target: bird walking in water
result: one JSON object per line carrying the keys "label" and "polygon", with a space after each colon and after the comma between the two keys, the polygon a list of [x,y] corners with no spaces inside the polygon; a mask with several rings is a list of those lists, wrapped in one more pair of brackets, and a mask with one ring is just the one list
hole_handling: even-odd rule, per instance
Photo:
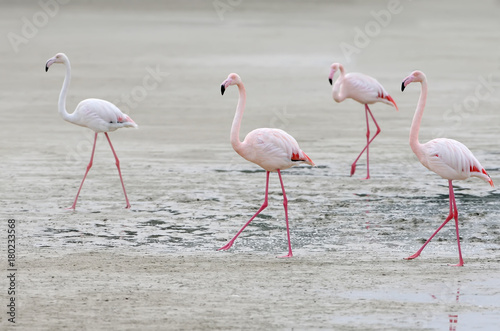
{"label": "bird walking in water", "polygon": [[62,88],[59,96],[58,107],[59,112],[63,119],[71,123],[91,129],[95,132],[93,147],[91,157],[85,173],[72,206],[67,209],[75,209],[77,200],[84,182],[89,171],[92,166],[98,133],[103,132],[107,139],[114,155],[126,202],[126,208],[130,208],[130,204],[126,192],[121,173],[119,160],[110,140],[107,132],[111,132],[124,127],[129,127],[136,128],[137,124],[127,115],[123,113],[113,104],[107,101],[99,99],[86,99],[80,102],[73,113],[69,114],[66,109],[66,97],[71,77],[71,67],[68,57],[63,53],[58,53],[47,61],[45,68],[46,72],[55,63],[65,64],[66,68],[66,73]]}
{"label": "bird walking in water", "polygon": [[225,250],[229,249],[240,234],[253,219],[263,210],[268,206],[268,188],[270,172],[277,172],[279,177],[282,190],[289,251],[287,255],[282,257],[293,257],[291,246],[287,207],[288,203],[281,175],[281,170],[289,168],[300,163],[305,163],[314,166],[313,162],[300,148],[296,140],[290,135],[283,130],[271,128],[262,128],[251,131],[245,138],[242,143],[239,138],[239,132],[246,101],[246,94],[244,86],[238,74],[231,73],[221,85],[221,91],[222,95],[229,86],[236,85],[239,91],[239,97],[235,114],[231,130],[230,139],[233,149],[241,156],[247,160],[261,166],[266,172],[266,180],[265,197],[264,202],[260,208],[229,242],[218,250]]}
{"label": "bird walking in water", "polygon": [[427,94],[427,80],[425,74],[420,71],[415,71],[403,80],[401,88],[402,92],[410,83],[417,82],[421,82],[421,92],[411,127],[410,134],[410,145],[412,150],[423,165],[443,178],[448,180],[449,190],[449,214],[442,224],[431,236],[417,252],[405,259],[413,259],[419,256],[422,251],[425,247],[432,239],[453,217],[455,224],[459,257],[459,263],[453,266],[463,266],[463,261],[460,244],[458,217],[458,212],[452,182],[454,180],[464,180],[470,177],[477,177],[487,182],[493,187],[494,185],[492,179],[467,147],[461,143],[455,140],[443,138],[434,139],[422,145],[418,139],[419,130],[426,102]]}
{"label": "bird walking in water", "polygon": [[[366,149],[367,165],[367,177],[364,179],[370,179],[369,164],[369,146],[381,130],[371,111],[367,105],[380,102],[393,106],[398,110],[398,108],[394,100],[377,80],[369,76],[359,73],[351,73],[345,74],[343,65],[338,63],[332,63],[329,78],[330,85],[333,84],[332,92],[334,100],[339,103],[343,101],[348,97],[360,103],[365,105],[365,113],[367,129],[366,137],[367,141],[366,145],[352,164],[351,169],[350,176],[354,175],[356,168],[356,163]],[[377,130],[370,140],[370,135],[369,116],[372,118]],[[333,78],[338,69],[340,72],[340,77],[333,83]]]}

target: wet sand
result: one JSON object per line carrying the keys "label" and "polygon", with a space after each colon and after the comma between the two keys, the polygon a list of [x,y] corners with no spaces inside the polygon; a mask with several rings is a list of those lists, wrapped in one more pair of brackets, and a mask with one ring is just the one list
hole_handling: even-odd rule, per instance
{"label": "wet sand", "polygon": [[[236,329],[431,330],[494,330],[500,321],[500,236],[498,191],[477,178],[455,183],[465,266],[458,269],[447,265],[459,262],[453,224],[447,225],[415,261],[402,260],[416,251],[446,217],[448,210],[447,182],[421,166],[408,145],[408,132],[421,88],[415,84],[400,93],[401,80],[417,68],[427,73],[429,94],[420,134],[421,142],[443,135],[465,143],[500,186],[500,157],[498,137],[500,95],[499,2],[375,2],[223,1],[150,3],[73,1],[51,7],[0,1],[0,33],[5,36],[0,49],[0,110],[2,114],[0,180],[0,204],[5,232],[8,219],[16,219],[16,327],[21,330],[108,329],[137,329],[232,330]],[[246,229],[229,252],[217,252],[263,203],[265,172],[236,155],[229,142],[229,132],[238,96],[235,88],[220,96],[220,84],[230,72],[240,73],[249,95],[240,135],[259,127],[278,127],[293,135],[318,167],[301,166],[282,171],[289,203],[293,259],[279,259],[287,250],[281,189],[276,174],[271,175],[269,207]],[[122,172],[132,208],[127,210],[111,152],[103,136],[98,140],[94,162],[74,212],[68,211],[87,165],[94,133],[63,121],[57,111],[57,100],[65,72],[59,64],[45,73],[44,62],[58,52],[65,52],[71,60],[73,76],[66,105],[71,112],[80,100],[93,97],[111,100],[138,123],[139,130],[123,129],[109,134],[121,161]],[[331,62],[342,62],[348,72],[362,72],[377,78],[394,98],[400,110],[379,104],[370,107],[383,131],[370,146],[370,180],[366,181],[366,157],[361,157],[355,176],[349,177],[350,165],[364,145],[365,129],[363,106],[351,100],[338,104],[333,101],[327,78]],[[7,243],[0,246],[3,269],[0,300],[3,307],[8,303]],[[11,327],[6,311],[0,315],[0,328]]]}

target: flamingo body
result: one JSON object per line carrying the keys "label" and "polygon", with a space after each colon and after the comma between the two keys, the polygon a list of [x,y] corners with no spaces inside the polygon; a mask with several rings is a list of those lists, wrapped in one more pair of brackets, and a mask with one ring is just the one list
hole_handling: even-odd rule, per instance
{"label": "flamingo body", "polygon": [[[338,103],[350,98],[360,103],[365,105],[365,111],[367,130],[366,137],[367,141],[366,145],[352,164],[351,167],[351,176],[355,173],[356,167],[356,163],[366,149],[367,163],[367,175],[366,179],[370,179],[369,162],[369,146],[381,130],[372,113],[367,105],[381,102],[393,106],[398,110],[398,107],[394,100],[377,80],[372,77],[359,73],[345,73],[344,68],[340,63],[332,63],[329,77],[329,81],[333,86],[332,91],[333,99]],[[376,133],[370,138],[369,116],[371,117],[377,129]],[[337,71],[340,71],[340,75],[333,85],[333,76]]]}
{"label": "flamingo body", "polygon": [[438,138],[421,145],[421,151],[417,156],[422,164],[427,168],[439,175],[443,178],[449,180],[464,180],[471,177],[477,177],[491,184],[494,184],[486,171],[468,148],[463,144],[456,140],[444,138]]}
{"label": "flamingo body", "polygon": [[64,64],[66,67],[66,73],[62,88],[59,97],[58,106],[58,110],[61,116],[64,120],[77,125],[91,129],[95,132],[93,147],[90,160],[73,204],[69,209],[75,210],[77,201],[82,187],[88,173],[93,164],[93,160],[98,133],[104,133],[107,139],[116,161],[116,165],[122,186],[126,202],[126,208],[130,208],[130,204],[126,192],[121,173],[120,164],[119,160],[108,135],[107,132],[111,132],[124,127],[131,127],[136,128],[137,124],[127,115],[123,113],[113,104],[105,100],[92,98],[81,101],[77,106],[73,113],[68,113],[66,109],[66,97],[71,78],[71,67],[68,57],[63,53],[58,53],[47,61],[44,69],[48,71],[51,65],[55,63]]}
{"label": "flamingo body", "polygon": [[288,202],[281,174],[281,170],[289,168],[300,163],[305,163],[314,166],[314,162],[301,150],[296,140],[290,135],[283,130],[271,128],[262,128],[254,130],[247,134],[243,142],[239,140],[239,132],[246,101],[246,91],[239,75],[232,73],[228,77],[221,85],[222,95],[229,86],[236,85],[239,91],[239,98],[231,130],[230,139],[233,149],[241,156],[247,160],[261,166],[266,172],[265,200],[261,207],[227,244],[218,250],[226,250],[230,248],[236,239],[251,221],[263,210],[268,206],[268,188],[270,172],[277,172],[279,177],[283,195],[283,202],[287,232],[288,246],[288,254],[283,257],[293,257],[291,245],[288,217]]}
{"label": "flamingo body", "polygon": [[403,80],[401,88],[402,92],[410,83],[417,82],[421,82],[422,88],[420,96],[412,123],[410,133],[410,145],[413,151],[423,165],[443,178],[448,180],[449,192],[449,214],[445,220],[416,253],[405,259],[413,259],[418,257],[426,246],[432,239],[451,219],[455,219],[455,225],[459,258],[459,263],[453,266],[463,266],[464,264],[461,251],[458,218],[458,211],[452,181],[455,180],[464,180],[470,177],[477,177],[487,182],[493,187],[494,185],[492,180],[486,171],[468,148],[463,144],[455,140],[443,138],[434,139],[426,143],[421,144],[418,139],[418,135],[427,97],[427,80],[424,73],[418,70],[413,72]]}
{"label": "flamingo body", "polygon": [[347,73],[343,78],[341,77],[337,80],[333,89],[332,88],[333,99],[337,102],[341,102],[347,98],[350,98],[362,104],[373,104],[377,102],[381,102],[393,106],[398,109],[397,105],[393,99],[381,84],[374,78],[361,73]]}
{"label": "flamingo body", "polygon": [[112,103],[105,100],[90,98],[82,101],[78,104],[74,112],[70,114],[71,118],[70,122],[77,125],[88,128],[98,133],[115,131],[120,128],[136,128],[137,124],[126,114],[122,113],[119,108]]}
{"label": "flamingo body", "polygon": [[267,171],[273,172],[289,168],[299,163],[306,163],[310,165],[315,165],[312,161],[300,148],[296,140],[290,135],[281,129],[267,128],[260,128],[254,130],[247,134],[240,149],[242,157],[260,166]]}

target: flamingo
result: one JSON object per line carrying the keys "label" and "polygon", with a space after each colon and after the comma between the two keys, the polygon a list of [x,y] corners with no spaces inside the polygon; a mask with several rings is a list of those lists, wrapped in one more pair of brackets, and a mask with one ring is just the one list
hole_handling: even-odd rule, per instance
{"label": "flamingo", "polygon": [[45,67],[46,73],[52,64],[59,63],[66,65],[66,73],[62,88],[59,97],[58,106],[58,110],[63,119],[71,123],[91,129],[95,132],[94,141],[90,160],[74,201],[72,206],[67,209],[75,210],[78,197],[84,182],[89,171],[92,166],[98,133],[103,132],[107,139],[114,155],[126,202],[126,208],[130,208],[130,204],[126,192],[121,173],[119,160],[110,140],[107,132],[111,132],[124,127],[131,127],[136,128],[137,124],[127,115],[123,113],[113,104],[107,101],[99,99],[86,99],[80,102],[73,113],[69,114],[66,109],[66,97],[71,78],[71,67],[68,57],[63,53],[58,53],[47,61]]}
{"label": "flamingo", "polygon": [[434,139],[424,144],[419,143],[418,139],[418,135],[422,117],[426,102],[427,94],[427,80],[425,74],[420,71],[415,71],[403,80],[401,88],[402,92],[411,83],[416,82],[420,82],[422,87],[420,96],[412,123],[410,133],[410,145],[412,150],[425,167],[439,175],[444,179],[448,179],[449,193],[449,214],[442,224],[431,236],[416,253],[406,258],[408,260],[418,257],[424,248],[441,229],[449,221],[454,217],[456,232],[459,257],[459,263],[453,266],[463,266],[463,261],[460,244],[458,217],[458,212],[452,182],[454,180],[464,180],[470,177],[477,177],[487,182],[494,188],[493,181],[485,170],[467,147],[461,143],[455,140],[443,138]]}
{"label": "flamingo", "polygon": [[261,128],[250,131],[242,143],[239,138],[239,132],[246,101],[246,92],[242,81],[239,75],[235,73],[231,73],[221,85],[221,94],[224,95],[225,90],[230,86],[235,85],[238,87],[239,95],[236,111],[232,125],[230,139],[233,149],[241,156],[247,160],[261,166],[266,172],[266,177],[265,198],[261,207],[227,244],[218,250],[228,250],[233,244],[236,239],[251,221],[263,210],[268,206],[268,188],[270,172],[277,172],[279,177],[283,195],[283,203],[287,230],[288,246],[288,255],[282,257],[293,257],[290,239],[287,205],[288,203],[281,174],[281,170],[289,168],[300,163],[305,163],[314,166],[314,162],[301,150],[296,140],[290,135],[283,130],[272,128]]}
{"label": "flamingo", "polygon": [[[356,168],[356,164],[359,159],[365,150],[367,155],[367,177],[364,179],[370,179],[369,166],[369,145],[381,131],[379,126],[367,104],[372,104],[377,102],[381,102],[393,106],[398,110],[398,107],[393,99],[379,82],[375,79],[369,76],[359,73],[351,73],[345,74],[343,65],[339,63],[332,63],[329,78],[330,85],[332,85],[334,76],[337,70],[340,70],[340,77],[336,80],[332,90],[333,98],[336,102],[340,103],[348,97],[360,103],[365,105],[365,113],[367,129],[366,137],[368,142],[351,166],[350,176],[354,175]],[[370,140],[370,131],[368,114],[369,114],[378,130]]]}

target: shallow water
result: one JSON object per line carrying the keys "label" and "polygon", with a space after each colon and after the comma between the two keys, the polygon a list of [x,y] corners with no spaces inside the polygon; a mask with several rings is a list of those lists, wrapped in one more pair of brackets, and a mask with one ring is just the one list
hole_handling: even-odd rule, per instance
{"label": "shallow water", "polygon": [[[217,167],[209,167],[195,173],[186,166],[168,181],[168,193],[178,197],[177,201],[166,198],[155,201],[146,195],[137,199],[130,210],[120,210],[125,201],[117,201],[111,206],[105,206],[99,201],[87,201],[94,196],[108,192],[94,193],[90,196],[83,191],[75,212],[58,207],[56,216],[30,221],[23,236],[37,238],[32,244],[42,247],[53,247],[82,244],[114,247],[151,245],[157,249],[174,252],[178,250],[199,251],[212,250],[238,230],[256,211],[263,201],[263,188],[265,172],[246,169],[221,170]],[[316,168],[302,167],[284,171],[284,182],[288,186],[289,212],[293,247],[323,251],[349,249],[349,244],[357,245],[368,240],[388,250],[403,246],[412,247],[428,236],[446,217],[449,203],[447,194],[425,195],[415,190],[409,192],[402,190],[395,180],[374,178],[370,181],[362,181],[356,178],[341,177],[333,181],[330,166],[322,165]],[[496,221],[500,206],[497,202],[500,195],[494,190],[484,191],[480,197],[468,188],[457,185],[455,189],[458,203],[462,240],[464,244],[499,249],[500,235]],[[245,250],[271,251],[286,247],[285,225],[281,191],[273,174],[270,186],[270,205],[251,224],[236,242],[236,248]],[[456,240],[452,221],[434,241],[449,241],[452,249]],[[58,198],[58,202],[70,205],[72,196]],[[358,183],[362,186],[367,193],[355,193]],[[447,185],[439,185],[439,180],[436,185],[447,193]],[[197,185],[212,186],[206,192]],[[92,184],[86,184],[87,191],[92,191]],[[63,217],[65,222],[58,222],[57,217]],[[118,187],[109,188],[117,192]]]}

